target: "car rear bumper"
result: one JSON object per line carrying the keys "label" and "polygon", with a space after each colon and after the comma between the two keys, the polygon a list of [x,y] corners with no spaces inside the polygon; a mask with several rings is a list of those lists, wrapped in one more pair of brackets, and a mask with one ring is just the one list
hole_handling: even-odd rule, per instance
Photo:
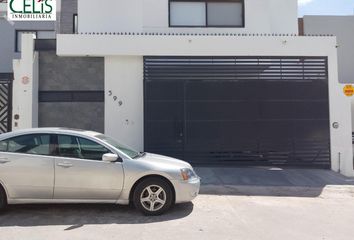
{"label": "car rear bumper", "polygon": [[172,182],[174,186],[176,195],[176,203],[190,202],[191,201],[199,194],[200,186],[200,178],[198,177],[199,178],[192,179],[188,181],[177,180],[173,180]]}

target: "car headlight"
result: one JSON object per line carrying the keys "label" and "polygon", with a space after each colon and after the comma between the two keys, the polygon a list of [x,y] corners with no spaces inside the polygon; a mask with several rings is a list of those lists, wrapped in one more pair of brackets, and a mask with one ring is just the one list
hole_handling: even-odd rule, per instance
{"label": "car headlight", "polygon": [[182,179],[186,181],[187,180],[193,179],[198,177],[197,176],[196,174],[192,169],[188,168],[183,168],[182,170],[181,168],[181,173]]}

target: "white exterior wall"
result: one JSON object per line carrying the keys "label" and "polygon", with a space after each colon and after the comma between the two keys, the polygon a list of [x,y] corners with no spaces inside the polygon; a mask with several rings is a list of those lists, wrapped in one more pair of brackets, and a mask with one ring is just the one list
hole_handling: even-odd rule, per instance
{"label": "white exterior wall", "polygon": [[143,56],[107,56],[105,59],[105,132],[109,135],[113,136],[121,142],[133,147],[141,151],[143,150],[143,141],[144,137],[143,132],[143,83]]}
{"label": "white exterior wall", "polygon": [[[22,55],[21,59],[13,60],[14,77],[13,86],[13,101],[12,124],[12,129],[15,130],[29,128],[38,127],[38,53],[34,53],[34,40],[32,34],[23,34],[22,37],[21,55]],[[16,115],[20,116],[18,120],[13,117]],[[28,83],[24,82],[24,78],[28,79]]]}
{"label": "white exterior wall", "polygon": [[[143,75],[142,56],[149,55],[166,56],[170,55],[193,56],[327,56],[329,68],[330,120],[331,147],[331,161],[332,169],[348,176],[354,176],[353,165],[353,157],[351,137],[351,121],[350,110],[351,106],[350,99],[344,96],[342,90],[343,86],[338,81],[336,37],[256,37],[214,36],[135,36],[99,35],[95,36],[85,35],[57,35],[57,54],[64,56],[105,56],[106,69],[105,74],[106,115],[105,122],[106,133],[121,141],[126,142],[138,150],[143,150],[143,83]],[[123,104],[121,108],[117,108],[107,96],[112,89],[117,92],[118,100],[121,100]],[[338,122],[340,127],[335,130],[332,126],[333,122]],[[130,121],[125,124],[126,120]]]}
{"label": "white exterior wall", "polygon": [[191,32],[196,33],[219,33],[217,32],[239,33],[298,34],[297,6],[297,0],[245,0],[245,28],[169,28],[169,11],[168,0],[106,0],[103,6],[102,1],[92,0],[78,0],[79,33],[90,32],[164,32],[187,33]]}

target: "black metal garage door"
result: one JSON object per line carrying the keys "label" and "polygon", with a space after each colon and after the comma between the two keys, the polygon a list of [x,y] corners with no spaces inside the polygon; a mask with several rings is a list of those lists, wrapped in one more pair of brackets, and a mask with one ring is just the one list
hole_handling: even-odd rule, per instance
{"label": "black metal garage door", "polygon": [[291,165],[328,168],[330,164],[330,145],[327,58],[321,57],[144,57],[145,99],[145,150],[184,159],[195,164],[225,164],[266,165]]}

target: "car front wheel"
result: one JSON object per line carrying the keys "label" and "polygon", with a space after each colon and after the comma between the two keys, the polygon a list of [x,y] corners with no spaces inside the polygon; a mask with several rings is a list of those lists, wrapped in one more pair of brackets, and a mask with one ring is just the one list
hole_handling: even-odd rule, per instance
{"label": "car front wheel", "polygon": [[173,195],[172,190],[169,184],[165,180],[154,177],[145,179],[137,185],[134,192],[133,199],[135,207],[146,215],[159,215],[163,213],[168,210],[171,206],[173,201]]}

